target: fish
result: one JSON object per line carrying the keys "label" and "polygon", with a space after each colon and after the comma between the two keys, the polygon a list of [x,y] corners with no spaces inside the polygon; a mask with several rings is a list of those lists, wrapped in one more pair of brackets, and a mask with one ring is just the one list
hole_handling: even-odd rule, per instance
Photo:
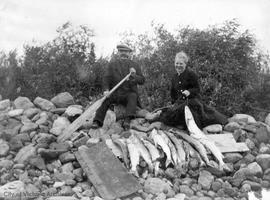
{"label": "fish", "polygon": [[116,144],[120,147],[122,151],[123,159],[124,162],[126,167],[129,167],[130,163],[128,157],[128,150],[127,146],[126,141],[125,139],[117,139],[113,140],[115,143]]}
{"label": "fish", "polygon": [[180,165],[185,163],[187,158],[187,155],[183,147],[183,142],[182,140],[177,138],[174,134],[168,131],[166,131],[166,133],[174,144],[176,148],[178,157],[178,164],[180,164]]}
{"label": "fish", "polygon": [[195,158],[199,161],[200,165],[202,165],[204,163],[200,155],[189,143],[184,141],[184,147],[188,153],[190,157]]}
{"label": "fish", "polygon": [[130,137],[131,141],[132,140],[136,147],[139,152],[139,154],[148,165],[149,171],[152,172],[153,172],[153,166],[151,156],[148,150],[144,145],[137,135],[136,134],[132,134]]}
{"label": "fish", "polygon": [[229,170],[228,166],[224,163],[223,159],[224,157],[221,152],[212,140],[209,139],[197,125],[195,122],[193,115],[188,106],[185,106],[185,121],[189,131],[192,137],[196,139],[202,143],[206,148],[210,150],[210,151],[218,161],[220,170],[226,169]]}
{"label": "fish", "polygon": [[121,148],[120,150],[119,146],[116,145],[113,140],[109,139],[106,139],[105,142],[106,144],[111,150],[116,157],[123,158],[123,154]]}
{"label": "fish", "polygon": [[151,156],[152,161],[154,166],[154,173],[156,177],[159,173],[159,169],[160,161],[158,159],[160,158],[160,154],[158,149],[156,148],[154,144],[153,145],[150,141],[143,139],[141,139],[144,145],[145,145],[149,152]]}
{"label": "fish", "polygon": [[129,137],[128,139],[127,137],[126,141],[129,154],[130,160],[131,170],[130,168],[131,172],[136,176],[139,177],[139,176],[137,169],[138,164],[139,166],[140,155],[139,151],[138,151],[136,146]]}
{"label": "fish", "polygon": [[201,143],[197,140],[192,137],[186,132],[175,129],[172,131],[176,132],[176,134],[182,138],[187,142],[190,144],[198,151],[206,165],[212,166],[210,164],[209,158],[208,160],[207,152],[203,144]]}
{"label": "fish", "polygon": [[171,155],[173,162],[174,165],[177,165],[178,163],[178,156],[176,148],[170,139],[166,134],[164,131],[160,130],[158,130],[158,133],[162,136],[164,140],[168,145],[171,151]]}
{"label": "fish", "polygon": [[150,134],[150,136],[153,140],[155,144],[156,147],[158,144],[166,155],[167,158],[166,163],[166,168],[171,162],[172,164],[171,151],[168,145],[164,140],[162,136],[159,134],[158,133],[156,129],[153,129]]}

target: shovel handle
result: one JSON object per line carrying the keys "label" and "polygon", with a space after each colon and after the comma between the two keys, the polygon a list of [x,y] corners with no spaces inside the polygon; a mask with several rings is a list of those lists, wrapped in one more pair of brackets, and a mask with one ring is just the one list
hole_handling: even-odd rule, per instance
{"label": "shovel handle", "polygon": [[131,74],[131,72],[125,76],[119,83],[112,88],[106,96],[107,99],[114,91],[120,87],[123,83],[124,82],[129,79],[129,78]]}

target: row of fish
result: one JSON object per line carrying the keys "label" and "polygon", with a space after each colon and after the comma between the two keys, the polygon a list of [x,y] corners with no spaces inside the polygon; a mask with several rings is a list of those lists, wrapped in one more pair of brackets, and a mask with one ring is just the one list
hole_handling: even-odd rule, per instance
{"label": "row of fish", "polygon": [[153,129],[150,133],[149,137],[140,137],[134,130],[129,138],[124,138],[106,141],[107,144],[116,156],[122,158],[126,166],[126,167],[130,168],[132,173],[138,175],[137,167],[140,163],[141,158],[147,163],[149,172],[153,173],[157,176],[160,170],[160,161],[166,154],[166,158],[165,165],[166,167],[170,164],[177,166],[184,170],[186,169],[190,153],[192,147],[186,142],[178,138],[171,132],[160,130]]}
{"label": "row of fish", "polygon": [[164,154],[166,155],[165,168],[170,164],[178,167],[178,169],[187,170],[187,165],[191,156],[199,160],[201,164],[205,164],[213,167],[210,163],[207,153],[207,150],[211,152],[218,161],[220,169],[229,169],[223,161],[223,156],[222,154],[213,141],[209,140],[207,136],[199,129],[195,122],[192,114],[188,106],[185,106],[185,119],[189,133],[178,129],[170,129],[169,131],[153,129],[150,133],[148,137],[142,135],[135,131],[131,131],[132,135],[128,138],[121,138],[113,140],[105,140],[108,146],[116,156],[122,158],[127,168],[130,168],[131,172],[138,176],[137,166],[140,164],[140,159],[144,160],[148,167],[149,171],[157,176],[160,170],[160,162]]}

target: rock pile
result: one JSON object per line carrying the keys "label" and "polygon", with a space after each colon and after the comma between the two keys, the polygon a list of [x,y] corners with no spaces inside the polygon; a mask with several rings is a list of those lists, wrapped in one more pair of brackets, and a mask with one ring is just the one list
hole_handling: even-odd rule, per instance
{"label": "rock pile", "polygon": [[[80,145],[94,143],[97,136],[111,138],[128,137],[130,133],[123,130],[120,123],[113,112],[108,111],[103,128],[95,131],[89,129],[86,123],[80,132],[75,132],[71,139],[61,143],[57,143],[57,138],[72,121],[85,110],[81,105],[75,105],[73,97],[68,93],[61,93],[49,101],[38,96],[32,103],[27,97],[19,97],[13,101],[6,99],[0,101],[0,196],[9,199],[73,199],[96,200],[100,199],[94,187],[88,180],[83,170],[76,159],[74,153]],[[237,142],[245,142],[251,151],[244,153],[226,153],[224,160],[231,169],[230,173],[221,173],[199,166],[198,161],[195,157],[190,159],[188,170],[185,174],[179,173],[179,169],[171,167],[165,168],[163,173],[156,178],[151,174],[144,174],[138,178],[144,188],[135,195],[124,199],[139,200],[143,199],[156,200],[213,199],[217,200],[226,199],[247,199],[247,193],[252,190],[257,191],[270,187],[270,146],[269,142],[270,136],[270,114],[266,117],[265,122],[258,122],[251,116],[243,114],[237,114],[229,119],[229,123],[223,127],[219,125],[213,125],[203,129],[210,133],[231,132]],[[132,127],[145,133],[157,125],[150,124],[143,118],[137,118],[132,123]],[[144,110],[138,115],[143,116]]]}

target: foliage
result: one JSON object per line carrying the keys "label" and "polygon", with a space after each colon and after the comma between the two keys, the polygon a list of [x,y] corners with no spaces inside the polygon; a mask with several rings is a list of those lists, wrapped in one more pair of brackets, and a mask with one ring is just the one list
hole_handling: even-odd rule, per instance
{"label": "foliage", "polygon": [[[190,61],[189,65],[199,76],[202,89],[202,96],[205,103],[218,107],[217,109],[229,115],[238,112],[249,112],[250,106],[247,102],[251,101],[246,94],[251,92],[258,93],[262,90],[262,86],[257,84],[261,76],[260,72],[263,66],[262,62],[264,61],[262,54],[257,52],[255,37],[247,31],[240,32],[240,26],[234,19],[218,26],[213,26],[203,30],[196,29],[189,27],[181,28],[174,34],[166,30],[165,25],[153,25],[155,36],[149,41],[150,36],[144,35],[140,35],[138,41],[133,41],[132,45],[139,49],[144,49],[144,51],[136,54],[137,60],[140,62],[147,80],[141,91],[143,92],[143,101],[149,108],[162,107],[168,103],[170,94],[169,93],[170,78],[174,70],[174,55],[181,50],[185,51],[190,57]],[[122,41],[130,42],[130,39],[124,37]]]}
{"label": "foliage", "polygon": [[[247,30],[243,32],[235,19],[219,25],[211,26],[203,30],[190,27],[180,27],[174,32],[169,32],[163,24],[152,24],[152,32],[136,35],[131,32],[123,34],[122,41],[130,45],[135,51],[134,58],[141,66],[147,82],[139,88],[143,105],[150,110],[167,105],[170,101],[170,78],[175,71],[174,66],[174,58],[176,53],[183,50],[190,56],[189,66],[199,75],[202,91],[202,97],[204,102],[215,107],[222,112],[229,115],[240,112],[254,114],[254,107],[270,109],[269,96],[265,95],[265,91],[269,91],[270,86],[269,67],[269,55],[265,54],[257,48],[255,37]],[[75,27],[68,22],[57,29],[57,37],[46,44],[38,46],[28,44],[24,48],[25,52],[22,59],[18,60],[15,51],[8,54],[0,53],[0,93],[5,98],[14,98],[19,95],[27,96],[33,99],[38,96],[50,99],[59,92],[68,91],[76,98],[86,98],[98,96],[102,90],[102,79],[108,60],[104,58],[95,58],[95,46],[92,40],[94,31],[85,26]],[[116,55],[112,53],[111,60]]]}
{"label": "foliage", "polygon": [[89,90],[84,88],[90,88],[93,81],[91,82],[90,78],[95,61],[94,43],[90,40],[94,35],[93,31],[85,26],[73,27],[69,22],[57,29],[58,35],[53,41],[41,46],[31,46],[29,45],[25,46],[25,55],[22,67],[24,74],[24,80],[22,94],[31,97],[41,96],[45,98],[50,98],[54,95],[60,92],[67,91],[74,95],[75,97],[81,95],[89,96]]}

